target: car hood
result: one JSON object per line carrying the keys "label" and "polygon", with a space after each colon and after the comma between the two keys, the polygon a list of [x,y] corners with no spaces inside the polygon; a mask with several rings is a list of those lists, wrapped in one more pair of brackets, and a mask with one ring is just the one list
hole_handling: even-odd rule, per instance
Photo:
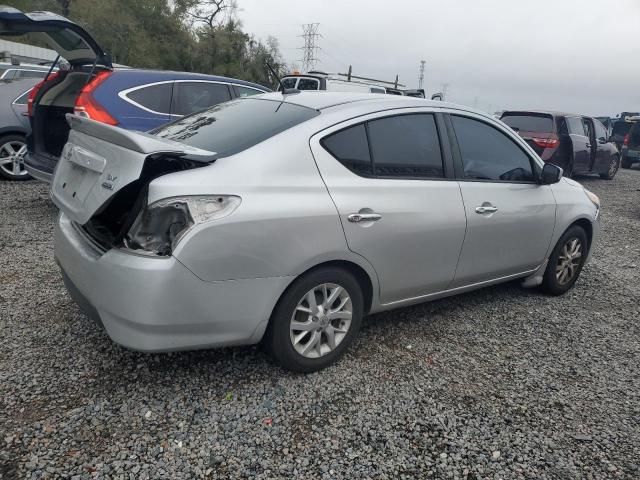
{"label": "car hood", "polygon": [[112,69],[111,60],[89,33],[80,26],[61,16],[50,12],[40,11],[25,13],[13,7],[2,5],[0,9],[0,35],[17,36],[29,33],[36,35],[72,65],[94,64]]}

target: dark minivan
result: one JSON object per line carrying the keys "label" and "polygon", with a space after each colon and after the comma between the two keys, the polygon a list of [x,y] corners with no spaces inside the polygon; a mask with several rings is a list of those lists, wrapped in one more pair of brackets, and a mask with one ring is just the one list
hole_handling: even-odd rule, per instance
{"label": "dark minivan", "polygon": [[592,117],[572,114],[542,111],[505,111],[500,119],[519,134],[536,152],[543,160],[563,168],[565,176],[570,177],[574,174],[586,174],[595,173],[604,179],[612,180],[620,167],[620,154],[614,143],[610,141],[607,131],[601,122]]}

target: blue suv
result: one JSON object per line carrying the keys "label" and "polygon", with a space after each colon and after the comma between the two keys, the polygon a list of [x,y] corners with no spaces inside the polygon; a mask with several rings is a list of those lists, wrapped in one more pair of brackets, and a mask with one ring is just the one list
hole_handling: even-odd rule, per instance
{"label": "blue suv", "polygon": [[27,138],[28,151],[24,163],[27,172],[39,180],[50,182],[56,165],[69,135],[69,127],[65,115],[71,113],[130,130],[147,131],[183,116],[235,98],[269,92],[269,88],[253,83],[224,77],[182,72],[160,71],[114,67],[109,57],[85,29],[61,16],[48,12],[34,12],[26,14],[12,7],[0,6],[0,35],[20,35],[36,31],[49,38],[48,42],[69,64],[69,68],[55,71],[33,88],[28,100],[28,112],[33,133]]}

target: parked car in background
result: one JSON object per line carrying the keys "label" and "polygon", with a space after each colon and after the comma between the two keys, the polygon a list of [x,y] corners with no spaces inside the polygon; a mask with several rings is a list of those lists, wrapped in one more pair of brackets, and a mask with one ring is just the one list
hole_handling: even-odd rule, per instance
{"label": "parked car in background", "polygon": [[294,95],[271,94],[234,100],[186,117],[144,135],[73,115],[69,119],[72,129],[50,191],[61,212],[55,234],[55,255],[72,298],[92,317],[98,319],[115,342],[136,350],[160,351],[258,343],[261,339],[280,363],[288,369],[307,372],[328,366],[342,355],[355,338],[364,315],[443,297],[518,278],[558,296],[573,287],[598,235],[599,198],[572,180],[562,178],[562,169],[543,162],[521,137],[491,116],[452,104],[391,95],[305,92]]}
{"label": "parked car in background", "polygon": [[575,174],[586,174],[595,173],[604,179],[612,180],[620,167],[620,154],[614,143],[610,141],[607,131],[601,122],[591,117],[572,114],[543,111],[505,111],[500,119],[517,132],[545,162],[552,163],[561,167],[566,177],[570,177]]}
{"label": "parked car in background", "polygon": [[616,144],[617,148],[621,151],[625,137],[629,133],[632,123],[630,120],[632,118],[640,115],[640,113],[630,112],[623,112],[618,118],[613,120],[611,131],[611,140]]}
{"label": "parked car in background", "polygon": [[39,80],[35,78],[22,78],[17,80],[0,80],[0,177],[11,180],[26,180],[30,177],[24,167],[24,158],[26,151],[26,137],[30,131],[30,126],[27,114],[27,104],[29,92]]}
{"label": "parked car in background", "polygon": [[8,80],[24,78],[36,78],[43,79],[52,67],[49,65],[23,64],[16,64],[4,62],[0,62],[0,80]]}
{"label": "parked car in background", "polygon": [[[36,31],[49,38],[49,43],[70,65],[69,69],[59,70],[34,87],[29,100],[32,132],[27,141],[28,149],[25,166],[31,176],[49,182],[68,136],[69,128],[65,115],[73,113],[102,122],[132,130],[146,131],[190,113],[239,97],[267,92],[268,88],[248,82],[224,77],[180,72],[157,71],[127,68],[114,68],[109,57],[84,29],[65,18],[48,12],[37,12],[27,15],[12,7],[0,7],[0,34],[16,35]],[[66,41],[57,43],[63,37]]]}
{"label": "parked car in background", "polygon": [[631,168],[634,163],[640,163],[640,116],[629,117],[630,128],[624,139],[621,153],[622,157],[621,164],[623,168]]}

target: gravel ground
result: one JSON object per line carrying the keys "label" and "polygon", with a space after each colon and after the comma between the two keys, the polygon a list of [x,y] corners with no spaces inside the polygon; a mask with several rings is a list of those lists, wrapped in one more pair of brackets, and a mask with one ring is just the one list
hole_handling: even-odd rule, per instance
{"label": "gravel ground", "polygon": [[550,298],[512,283],[424,305],[372,316],[366,320],[360,338],[343,361],[326,371],[304,376],[283,372],[255,347],[148,356],[121,349],[79,311],[66,294],[52,256],[52,229],[56,214],[42,183],[0,183],[0,478],[298,478],[391,479],[404,478],[509,479],[640,478],[639,280],[640,272],[640,171],[621,171],[613,182],[587,178],[580,179],[603,198],[602,235],[592,263],[586,267],[576,288],[562,298]]}

